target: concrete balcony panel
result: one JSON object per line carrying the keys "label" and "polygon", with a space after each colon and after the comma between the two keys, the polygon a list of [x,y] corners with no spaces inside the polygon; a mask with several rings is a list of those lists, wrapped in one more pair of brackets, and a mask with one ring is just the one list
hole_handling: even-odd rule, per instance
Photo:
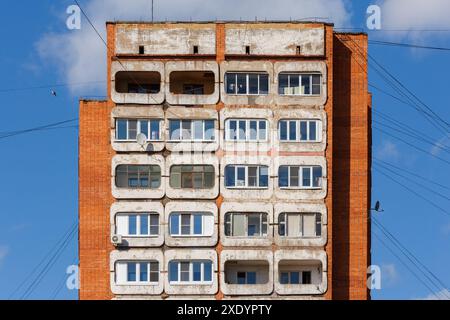
{"label": "concrete balcony panel", "polygon": [[[166,102],[172,105],[211,105],[216,104],[219,100],[219,68],[217,62],[213,61],[171,61],[166,63],[165,84]],[[201,85],[203,94],[197,91]]]}
{"label": "concrete balcony panel", "polygon": [[[277,91],[273,84],[273,64],[268,61],[223,61],[220,66],[221,100],[225,105],[270,105],[274,103],[274,96],[276,95]],[[227,72],[234,73],[267,73],[269,82],[268,94],[255,95],[251,94],[226,94],[226,81],[225,76]]]}
{"label": "concrete balcony panel", "polygon": [[[199,153],[177,154],[173,153],[166,158],[165,174],[166,178],[165,182],[166,196],[172,199],[215,199],[219,194],[219,161],[216,155],[209,153]],[[172,166],[177,166],[179,165],[194,166],[201,165],[212,166],[214,169],[214,183],[213,187],[209,188],[195,189],[197,188],[176,188],[171,186],[170,177]]]}
{"label": "concrete balcony panel", "polygon": [[[164,112],[162,106],[118,106],[113,109],[111,113],[111,143],[112,147],[115,151],[124,152],[158,152],[164,149],[166,137],[164,127],[165,129]],[[161,120],[160,125],[160,141],[149,141],[143,150],[142,146],[137,143],[137,141],[126,141],[116,140],[116,119],[131,119],[144,120],[148,119],[151,120]]]}
{"label": "concrete balcony panel", "polygon": [[[220,221],[222,222],[220,225],[220,238],[223,246],[234,246],[238,247],[243,246],[270,246],[273,242],[273,206],[271,203],[263,202],[246,202],[223,202],[220,209]],[[240,236],[225,236],[225,215],[228,213],[263,213],[267,214],[267,235],[258,237]]]}
{"label": "concrete balcony panel", "polygon": [[[272,129],[272,136],[274,139],[274,148],[280,152],[321,152],[325,151],[327,143],[327,117],[325,111],[319,111],[321,110],[298,108],[294,107],[288,109],[286,108],[274,110],[274,115],[271,127]],[[279,122],[281,120],[320,120],[320,127],[318,128],[319,142],[297,141],[280,141]]]}
{"label": "concrete balcony panel", "polygon": [[[166,110],[165,117],[165,121],[166,125],[165,130],[166,144],[166,148],[171,151],[184,151],[207,152],[211,152],[216,151],[219,147],[219,118],[218,113],[215,109],[199,108],[188,108],[181,106],[171,106]],[[214,120],[214,140],[207,141],[187,140],[176,140],[174,141],[170,140],[170,130],[169,126],[170,120]]]}
{"label": "concrete balcony panel", "polygon": [[[120,155],[115,155],[112,160],[111,185],[113,197],[117,199],[159,199],[163,197],[165,193],[166,178],[164,177],[165,167],[165,161],[162,155],[127,154],[122,154]],[[156,165],[160,167],[161,176],[160,179],[160,184],[158,188],[122,188],[116,186],[116,168],[120,165]]]}
{"label": "concrete balcony panel", "polygon": [[[319,107],[323,109],[327,101],[327,67],[325,62],[319,61],[291,61],[289,62],[276,62],[274,65],[274,87],[277,92],[274,102],[277,105],[299,105],[303,107]],[[278,94],[279,80],[279,73],[320,73],[321,75],[321,91],[320,95],[282,95]]]}
{"label": "concrete balcony panel", "polygon": [[[218,210],[215,202],[206,202],[202,201],[190,202],[173,201],[166,203],[165,208],[164,222],[165,228],[165,242],[168,247],[198,247],[209,246],[211,247],[217,244],[218,238]],[[170,214],[175,212],[186,213],[196,213],[200,212],[211,213],[213,221],[212,229],[212,234],[207,236],[200,236],[186,235],[180,236],[170,234]],[[203,224],[203,229],[206,229]]]}
{"label": "concrete balcony panel", "polygon": [[[273,253],[269,250],[243,250],[224,250],[221,252],[220,265],[221,275],[220,279],[221,283],[221,291],[226,295],[270,295],[273,291]],[[256,284],[237,284],[236,276],[237,272],[248,272],[250,271],[256,273]]]}
{"label": "concrete balcony panel", "polygon": [[[158,247],[163,245],[164,241],[164,234],[165,230],[164,225],[164,208],[162,204],[158,202],[144,202],[116,202],[111,206],[110,213],[111,235],[118,234],[122,236],[122,244],[118,247]],[[158,235],[153,235],[131,236],[123,235],[119,232],[117,222],[117,216],[124,213],[143,214],[151,214],[155,213],[159,215],[159,231]]]}
{"label": "concrete balcony panel", "polygon": [[194,284],[190,283],[186,284],[180,283],[171,284],[167,275],[165,278],[165,292],[170,295],[213,295],[217,293],[218,289],[218,267],[217,254],[214,249],[172,249],[165,251],[165,270],[169,270],[169,263],[172,261],[203,261],[207,260],[212,262],[212,283],[205,283],[207,284],[198,283]]}
{"label": "concrete balcony panel", "polygon": [[[275,291],[281,295],[322,295],[326,293],[327,289],[327,256],[325,251],[321,250],[280,250],[275,251],[274,258]],[[311,284],[280,284],[280,273],[283,272],[290,272],[294,271],[299,272],[306,271],[311,272]]]}
{"label": "concrete balcony panel", "polygon": [[[325,157],[317,156],[282,156],[274,158],[274,165],[273,169],[275,178],[274,179],[274,193],[276,197],[281,200],[290,200],[301,201],[320,200],[325,199],[327,192],[327,163]],[[279,187],[279,166],[322,166],[322,178],[320,187],[316,188],[304,189],[297,187]]]}
{"label": "concrete balcony panel", "polygon": [[[327,241],[327,209],[325,204],[307,203],[276,203],[274,206],[274,234],[275,244],[279,246],[311,247],[321,247],[326,245]],[[309,238],[303,237],[299,237],[279,236],[279,218],[281,213],[321,213],[321,236]]]}
{"label": "concrete balcony panel", "polygon": [[[118,104],[163,104],[165,97],[165,80],[164,63],[156,61],[113,61],[111,65],[111,97],[113,101]],[[130,85],[135,86],[138,91],[145,91],[151,87],[158,88],[158,92],[150,93],[132,93],[136,90],[130,90]]]}
{"label": "concrete balcony panel", "polygon": [[[164,258],[162,250],[152,249],[131,249],[129,250],[115,250],[110,252],[110,284],[112,293],[118,295],[158,295],[162,293],[164,289],[165,278],[164,265]],[[158,283],[138,284],[134,284],[124,283],[119,280],[120,275],[117,269],[117,262],[140,262],[143,261],[157,261],[159,265],[159,270]]]}

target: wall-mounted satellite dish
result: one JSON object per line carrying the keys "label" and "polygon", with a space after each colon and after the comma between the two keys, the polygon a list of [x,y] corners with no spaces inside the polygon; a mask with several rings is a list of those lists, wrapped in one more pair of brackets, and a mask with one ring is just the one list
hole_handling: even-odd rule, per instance
{"label": "wall-mounted satellite dish", "polygon": [[143,150],[145,150],[147,142],[147,138],[145,134],[141,133],[139,133],[136,138],[137,144],[139,144]]}

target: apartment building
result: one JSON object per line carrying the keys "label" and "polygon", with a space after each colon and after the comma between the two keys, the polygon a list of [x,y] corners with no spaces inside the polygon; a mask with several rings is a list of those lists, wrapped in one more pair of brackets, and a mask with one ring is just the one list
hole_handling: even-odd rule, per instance
{"label": "apartment building", "polygon": [[367,34],[337,33],[332,24],[313,22],[167,22],[161,23],[107,22],[107,100],[80,100],[79,173],[79,231],[80,299],[369,299],[366,270],[370,263],[370,223],[369,219],[371,180],[371,97],[367,88]]}

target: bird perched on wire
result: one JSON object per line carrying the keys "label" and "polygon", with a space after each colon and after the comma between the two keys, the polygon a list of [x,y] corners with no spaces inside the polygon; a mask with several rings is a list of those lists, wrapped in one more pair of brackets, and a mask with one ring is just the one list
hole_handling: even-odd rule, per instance
{"label": "bird perched on wire", "polygon": [[51,91],[51,95],[55,96],[56,98],[57,94],[56,91],[52,90]]}

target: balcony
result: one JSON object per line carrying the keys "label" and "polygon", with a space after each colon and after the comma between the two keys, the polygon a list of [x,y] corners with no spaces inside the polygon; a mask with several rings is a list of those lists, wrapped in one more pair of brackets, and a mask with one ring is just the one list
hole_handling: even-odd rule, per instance
{"label": "balcony", "polygon": [[219,99],[219,72],[217,63],[214,61],[172,61],[166,63],[166,99],[169,104],[176,105],[193,105],[216,104]]}
{"label": "balcony", "polygon": [[118,104],[162,104],[164,101],[164,64],[161,62],[137,61],[125,61],[121,63],[114,61],[111,66],[112,83],[111,88],[111,96],[113,101]]}
{"label": "balcony", "polygon": [[222,272],[221,283],[222,292],[226,295],[267,295],[273,293],[273,271],[272,252],[264,250],[223,250],[221,254],[221,268]]}
{"label": "balcony", "polygon": [[274,265],[275,263],[275,291],[281,295],[317,295],[324,294],[327,289],[327,260],[326,253],[321,250],[278,250],[275,253]]}

